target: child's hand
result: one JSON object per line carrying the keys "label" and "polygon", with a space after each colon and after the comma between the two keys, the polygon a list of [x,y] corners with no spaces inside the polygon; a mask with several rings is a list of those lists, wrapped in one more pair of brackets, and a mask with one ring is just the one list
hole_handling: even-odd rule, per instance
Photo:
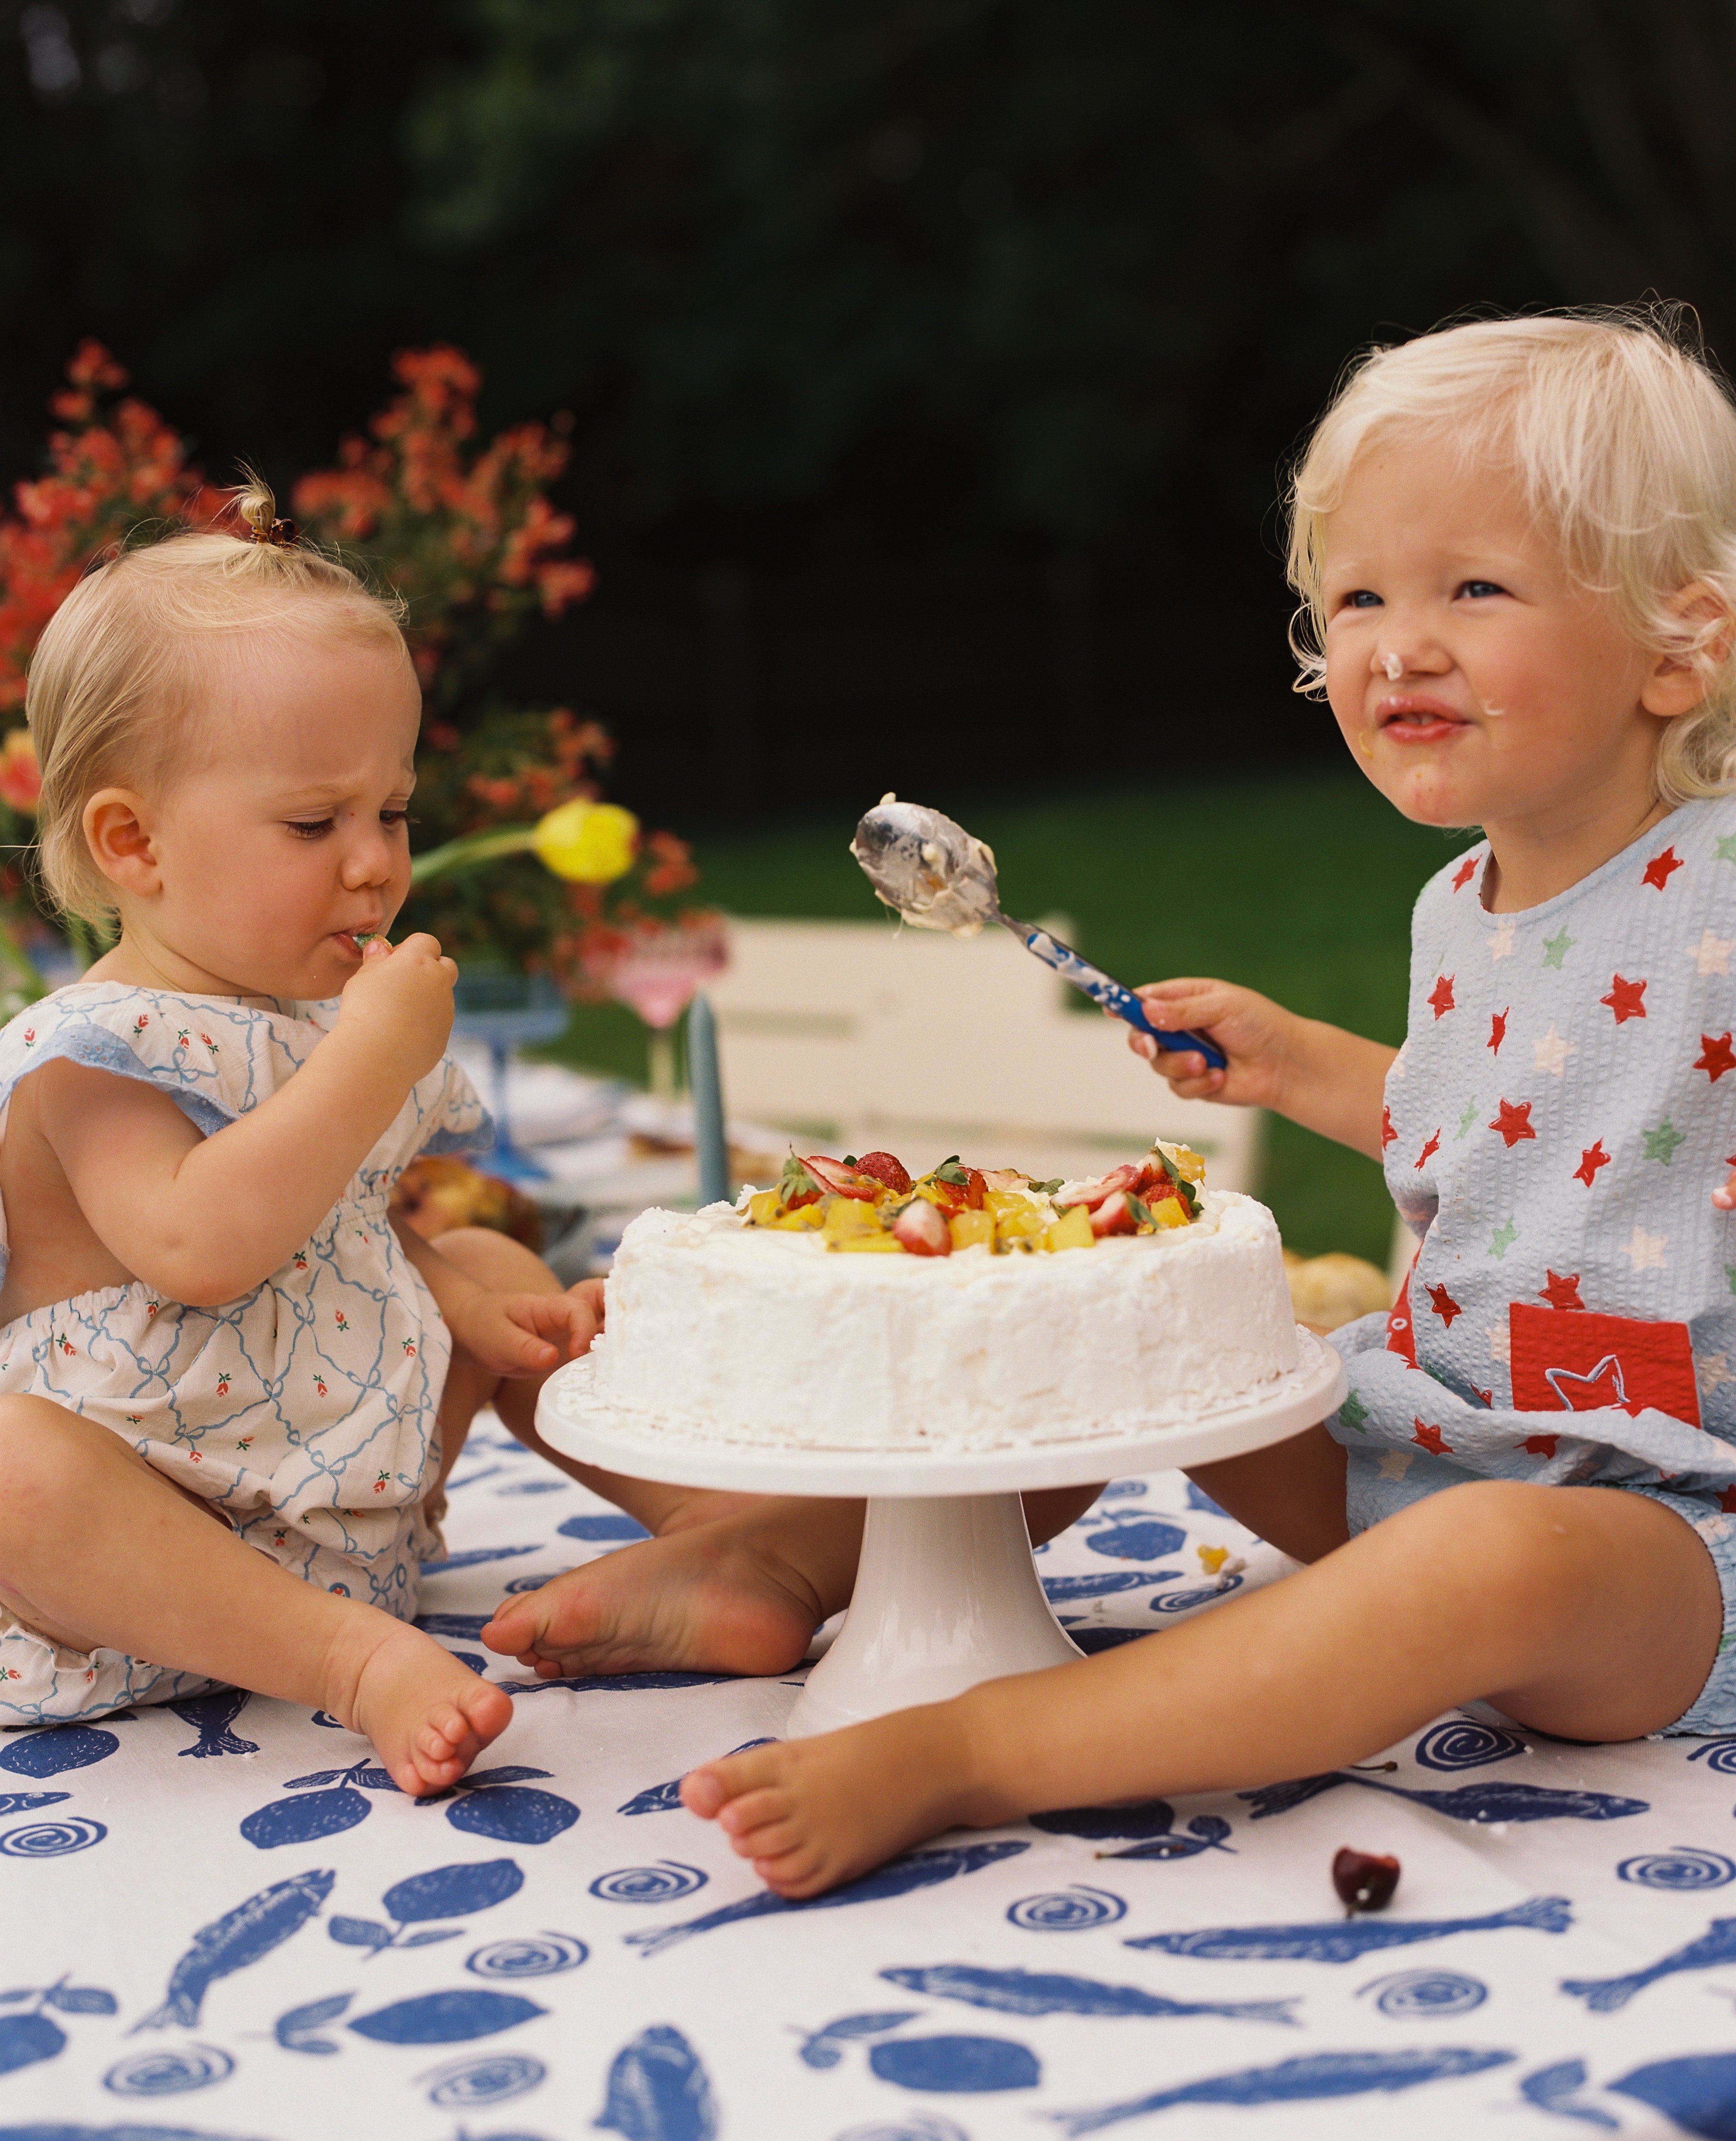
{"label": "child's hand", "polygon": [[1733,1170],[1723,1184],[1711,1193],[1711,1201],[1717,1208],[1724,1211],[1736,1210],[1736,1170]]}
{"label": "child's hand", "polygon": [[1129,1047],[1148,1060],[1182,1098],[1207,1098],[1227,1104],[1282,1108],[1284,1088],[1298,1021],[1293,1013],[1251,990],[1213,979],[1188,978],[1146,985],[1135,990],[1153,1025],[1167,1030],[1206,1030],[1229,1059],[1227,1070],[1211,1070],[1197,1051],[1163,1051],[1149,1035],[1129,1027]]}
{"label": "child's hand", "polygon": [[602,1325],[602,1281],[586,1281],[566,1292],[504,1295],[478,1288],[449,1319],[455,1340],[474,1360],[490,1372],[510,1377],[538,1376],[587,1351]]}
{"label": "child's hand", "polygon": [[366,946],[361,965],[343,988],[337,1031],[359,1036],[390,1051],[413,1083],[432,1070],[445,1050],[453,1020],[453,989],[458,969],[432,935],[416,933],[395,947],[376,937]]}

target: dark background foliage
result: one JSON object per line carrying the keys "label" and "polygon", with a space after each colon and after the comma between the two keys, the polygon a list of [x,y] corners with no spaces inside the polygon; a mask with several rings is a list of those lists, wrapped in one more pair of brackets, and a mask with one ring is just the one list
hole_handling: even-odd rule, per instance
{"label": "dark background foliage", "polygon": [[47,395],[80,336],[98,335],[216,473],[246,454],[285,486],[381,400],[391,350],[450,339],[484,366],[485,423],[572,409],[576,456],[562,494],[602,574],[595,601],[525,640],[513,687],[599,714],[622,737],[617,787],[652,809],[688,815],[1016,775],[1035,748],[1084,776],[1329,751],[1322,717],[1289,694],[1274,507],[1281,465],[1350,350],[1463,308],[1634,298],[1651,287],[1697,305],[1716,345],[1736,320],[1736,17],[1719,0],[1371,0],[1301,9],[1282,1],[834,0],[0,0],[0,477],[34,466]]}

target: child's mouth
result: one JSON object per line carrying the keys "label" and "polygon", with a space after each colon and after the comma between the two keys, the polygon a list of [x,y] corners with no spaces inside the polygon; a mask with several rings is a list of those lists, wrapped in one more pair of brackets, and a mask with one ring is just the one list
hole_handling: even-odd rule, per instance
{"label": "child's mouth", "polygon": [[1410,695],[1394,695],[1382,699],[1376,711],[1376,726],[1384,738],[1402,744],[1434,743],[1445,740],[1470,726],[1466,718],[1438,700]]}

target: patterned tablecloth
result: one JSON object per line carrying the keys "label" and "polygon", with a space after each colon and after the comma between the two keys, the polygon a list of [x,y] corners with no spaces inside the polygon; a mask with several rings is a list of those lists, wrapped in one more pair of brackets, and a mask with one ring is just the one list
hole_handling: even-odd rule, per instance
{"label": "patterned tablecloth", "polygon": [[[422,1806],[396,1795],[360,1740],[287,1705],[235,1695],[0,1742],[0,2140],[574,2141],[600,2129],[628,2141],[961,2141],[1091,2134],[1451,2136],[1586,2132],[1736,2136],[1736,1743],[1677,1741],[1605,1749],[1548,1743],[1460,1715],[1440,1720],[1376,1767],[1217,1798],[1071,1814],[940,1839],[847,1890],[799,1907],[779,1903],[675,1798],[675,1780],[696,1760],[778,1733],[799,1681],[669,1675],[526,1688],[514,1725],[459,1791]],[[1218,1597],[1197,1549],[1228,1545],[1249,1564],[1232,1585],[1274,1579],[1284,1565],[1170,1476],[1120,1482],[1040,1561],[1058,1609],[1094,1645],[1166,1629]],[[424,1626],[480,1667],[476,1632],[499,1591],[616,1547],[634,1528],[483,1425],[459,1470],[450,1561],[425,1582]],[[1345,1922],[1328,1884],[1330,1854],[1343,1843],[1401,1858],[1402,1885],[1385,1915]]]}

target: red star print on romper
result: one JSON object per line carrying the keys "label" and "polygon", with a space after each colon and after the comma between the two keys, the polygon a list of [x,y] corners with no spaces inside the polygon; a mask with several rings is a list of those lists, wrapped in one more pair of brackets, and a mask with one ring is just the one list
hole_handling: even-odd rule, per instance
{"label": "red star print on romper", "polygon": [[1574,1172],[1573,1179],[1580,1180],[1588,1188],[1592,1187],[1597,1169],[1611,1164],[1611,1156],[1604,1152],[1600,1138],[1592,1147],[1582,1151],[1581,1164]]}
{"label": "red star print on romper", "polygon": [[1736,1513],[1736,1487],[1729,1487],[1720,1491],[1718,1499],[1719,1509],[1727,1513]]}
{"label": "red star print on romper", "polygon": [[1433,1009],[1437,1021],[1448,1011],[1455,1007],[1452,977],[1441,976],[1427,1000]]}
{"label": "red star print on romper", "polygon": [[1584,1310],[1585,1305],[1579,1295],[1580,1274],[1562,1277],[1549,1269],[1546,1287],[1539,1290],[1539,1297],[1547,1300],[1551,1307],[1558,1310]]}
{"label": "red star print on romper", "polygon": [[1539,1434],[1526,1439],[1521,1447],[1527,1452],[1548,1459],[1555,1456],[1559,1438],[1555,1434]]}
{"label": "red star print on romper", "polygon": [[1466,857],[1452,879],[1452,888],[1455,892],[1463,888],[1475,874],[1477,864],[1476,859],[1473,854]]}
{"label": "red star print on romper", "polygon": [[1716,1037],[1702,1034],[1702,1053],[1693,1066],[1696,1070],[1705,1070],[1714,1085],[1727,1071],[1736,1070],[1736,1051],[1732,1048],[1733,1034],[1728,1031],[1724,1036]]}
{"label": "red star print on romper", "polygon": [[1497,1056],[1505,1038],[1509,1007],[1493,1015],[1491,1036],[1486,1045]]}
{"label": "red star print on romper", "polygon": [[1452,1446],[1444,1441],[1442,1430],[1437,1427],[1426,1425],[1419,1419],[1414,1419],[1413,1441],[1431,1453],[1438,1454],[1453,1454]]}
{"label": "red star print on romper", "polygon": [[1438,1129],[1425,1144],[1414,1165],[1416,1170],[1419,1172],[1438,1149],[1441,1131]]}
{"label": "red star print on romper", "polygon": [[1502,1137],[1510,1152],[1518,1142],[1537,1139],[1537,1132],[1530,1123],[1531,1102],[1514,1105],[1502,1099],[1498,1103],[1498,1115],[1486,1126]]}
{"label": "red star print on romper", "polygon": [[1392,1124],[1389,1105],[1383,1105],[1382,1115],[1381,1139],[1383,1150],[1396,1139],[1398,1134]]}
{"label": "red star print on romper", "polygon": [[1463,1312],[1459,1304],[1453,1301],[1444,1284],[1429,1285],[1427,1288],[1435,1313],[1440,1317],[1445,1326],[1449,1329],[1454,1318]]}
{"label": "red star print on romper", "polygon": [[1648,983],[1644,980],[1631,982],[1617,974],[1613,977],[1611,991],[1598,1001],[1612,1010],[1617,1026],[1632,1018],[1644,1018],[1646,1015],[1642,998]]}
{"label": "red star print on romper", "polygon": [[1672,844],[1648,862],[1643,874],[1643,883],[1661,890],[1665,888],[1670,876],[1676,870],[1684,866],[1681,859],[1675,855]]}

